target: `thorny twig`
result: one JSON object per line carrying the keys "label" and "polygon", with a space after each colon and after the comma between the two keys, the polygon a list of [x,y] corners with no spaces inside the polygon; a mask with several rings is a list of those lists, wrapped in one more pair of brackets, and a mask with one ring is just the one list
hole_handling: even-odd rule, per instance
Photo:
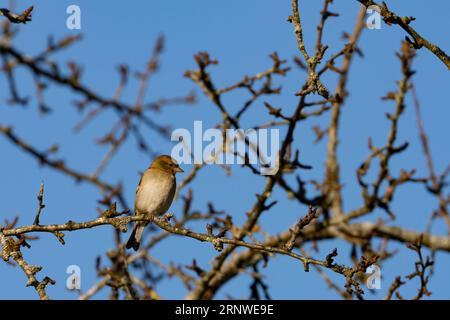
{"label": "thorny twig", "polygon": [[413,17],[406,17],[408,16],[400,17],[395,13],[389,10],[387,4],[383,1],[381,5],[371,0],[357,0],[366,7],[375,5],[380,8],[380,12],[386,24],[390,25],[395,24],[399,26],[407,32],[410,37],[406,36],[405,39],[413,49],[419,49],[425,47],[437,57],[450,69],[450,58],[441,48],[434,44],[433,44],[423,37],[409,24],[416,19]]}

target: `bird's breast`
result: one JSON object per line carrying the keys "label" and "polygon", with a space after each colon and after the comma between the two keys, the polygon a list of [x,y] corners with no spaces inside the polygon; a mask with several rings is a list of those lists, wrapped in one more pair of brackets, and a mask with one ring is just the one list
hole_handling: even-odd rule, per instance
{"label": "bird's breast", "polygon": [[174,197],[176,184],[175,179],[172,175],[152,174],[151,173],[144,176],[137,192],[135,203],[135,209],[142,213],[150,213],[156,215],[164,214],[169,208]]}

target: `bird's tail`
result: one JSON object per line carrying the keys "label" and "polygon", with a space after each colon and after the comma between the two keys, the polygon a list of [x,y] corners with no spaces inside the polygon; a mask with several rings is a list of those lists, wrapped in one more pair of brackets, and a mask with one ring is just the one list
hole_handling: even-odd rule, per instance
{"label": "bird's tail", "polygon": [[145,226],[146,225],[139,222],[135,224],[129,239],[126,244],[126,248],[128,249],[132,248],[136,251],[139,249],[140,243]]}

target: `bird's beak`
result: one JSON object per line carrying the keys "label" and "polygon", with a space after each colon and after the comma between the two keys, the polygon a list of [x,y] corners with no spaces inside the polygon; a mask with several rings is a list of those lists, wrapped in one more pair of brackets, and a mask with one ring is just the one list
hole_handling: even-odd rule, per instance
{"label": "bird's beak", "polygon": [[175,173],[180,172],[184,172],[183,168],[182,170],[181,167],[177,165],[178,166],[174,167],[174,171]]}

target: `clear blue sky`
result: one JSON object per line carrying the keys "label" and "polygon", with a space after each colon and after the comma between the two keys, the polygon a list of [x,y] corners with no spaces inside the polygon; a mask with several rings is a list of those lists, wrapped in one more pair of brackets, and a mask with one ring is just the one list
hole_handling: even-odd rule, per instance
{"label": "clear blue sky", "polygon": [[[59,38],[80,32],[66,29],[66,6],[78,4],[82,11],[82,42],[55,56],[55,60],[62,62],[75,60],[83,66],[83,79],[100,93],[111,97],[118,81],[116,65],[127,62],[133,70],[143,70],[158,34],[164,34],[167,40],[159,74],[151,81],[147,100],[183,95],[194,89],[201,98],[195,106],[170,107],[154,117],[162,123],[170,123],[175,127],[192,128],[194,120],[203,120],[206,127],[220,122],[220,115],[195,85],[182,76],[185,70],[194,67],[193,54],[204,49],[221,62],[213,71],[213,78],[221,86],[233,83],[247,74],[254,74],[272,65],[268,54],[276,51],[292,65],[292,58],[298,54],[292,27],[286,20],[291,11],[291,0],[169,1],[96,1],[37,0],[19,2],[20,8],[34,4],[33,22],[22,26],[14,45],[30,55],[44,50],[49,35]],[[384,114],[392,110],[393,104],[379,100],[386,92],[396,89],[396,80],[401,78],[399,63],[393,52],[398,51],[404,32],[397,27],[383,25],[381,30],[364,31],[360,45],[366,57],[356,58],[352,66],[348,89],[350,96],[343,110],[339,152],[342,169],[346,211],[360,205],[360,191],[356,183],[355,170],[367,154],[367,138],[371,137],[376,145],[385,144],[387,124]],[[98,191],[87,185],[78,185],[61,174],[44,167],[0,137],[0,221],[20,215],[20,225],[32,224],[37,204],[36,197],[40,182],[46,182],[45,207],[41,221],[45,224],[88,220],[96,217]],[[4,75],[0,80],[0,123],[13,125],[18,134],[43,149],[55,143],[62,143],[61,155],[70,159],[70,165],[81,170],[93,170],[105,152],[94,144],[93,137],[98,137],[112,126],[112,117],[100,118],[79,135],[71,131],[79,116],[71,104],[76,97],[66,90],[54,86],[46,92],[46,100],[55,112],[49,117],[39,117],[32,79],[28,72],[18,72],[20,91],[32,98],[28,108],[12,107],[5,103],[8,97]],[[41,277],[48,275],[58,282],[47,290],[51,297],[59,299],[75,299],[78,295],[65,289],[67,265],[77,264],[82,269],[82,291],[96,282],[95,259],[113,245],[112,227],[106,227],[66,234],[66,246],[61,246],[52,235],[42,234],[39,241],[32,242],[32,250],[23,249],[27,262],[44,266]],[[448,124],[450,113],[448,98],[449,74],[446,67],[429,52],[421,49],[414,64],[417,73],[414,78],[437,171],[441,172],[449,163]],[[235,222],[242,223],[256,193],[262,189],[265,180],[237,167],[230,179],[217,167],[211,166],[202,171],[194,185],[194,208],[205,209],[207,201],[213,201],[218,209],[224,209],[233,216]],[[337,294],[329,289],[316,272],[304,273],[303,267],[291,259],[276,256],[264,271],[273,299],[338,299]],[[387,1],[392,9],[400,14],[416,16],[414,27],[430,40],[450,52],[450,40],[443,28],[450,9],[449,1]],[[438,204],[418,186],[408,185],[399,190],[393,208],[398,217],[396,224],[418,231],[424,231],[431,211]],[[123,181],[128,202],[132,203],[139,172],[147,167],[149,158],[137,152],[133,142],[124,147],[104,175],[111,182]],[[216,253],[210,245],[187,239],[174,238],[153,249],[152,253],[163,262],[174,260],[181,264],[189,264],[194,257],[206,269]],[[416,127],[416,120],[410,96],[405,113],[401,119],[399,141],[409,140],[411,144],[407,152],[395,158],[393,168],[417,169],[419,177],[427,174]],[[326,115],[319,121],[306,122],[295,132],[304,162],[314,166],[314,170],[305,174],[305,179],[322,177],[325,142],[314,145],[311,125],[318,124],[324,127],[329,119]],[[357,1],[337,0],[331,8],[342,16],[327,23],[325,41],[330,45],[329,54],[338,51],[342,45],[342,31],[351,31],[359,6]],[[284,193],[278,190],[272,196],[281,202],[262,217],[261,224],[270,232],[285,230],[307,211],[288,199]],[[21,270],[0,262],[0,299],[36,299],[34,289],[25,287],[26,279]],[[382,298],[394,277],[412,273],[416,256],[402,245],[393,244],[390,249],[401,248],[400,254],[382,265],[382,290],[365,297]],[[450,254],[438,253],[435,271],[429,287],[435,298],[450,298],[448,271]],[[304,74],[294,69],[286,79],[276,79],[283,87],[283,95],[267,99],[275,105],[291,110],[296,100],[293,94],[304,80]],[[299,1],[306,42],[310,49],[313,44],[322,1]],[[228,284],[216,298],[224,298],[228,293],[237,298],[249,297],[250,277],[242,276]],[[322,243],[317,258],[323,258],[334,246],[339,248],[338,262],[349,263],[349,248],[340,241]],[[184,290],[177,278],[162,283],[160,293],[164,298],[183,298]],[[268,118],[261,100],[243,120],[243,126],[251,126]],[[170,153],[170,143],[149,132],[148,140],[159,153]],[[244,95],[235,94],[224,100],[231,110],[238,110]],[[406,297],[413,296],[419,283],[415,281],[400,291]],[[125,93],[124,98],[132,102],[137,90],[134,84]],[[444,235],[446,231],[441,221],[436,223],[433,232]],[[179,213],[181,201],[171,206],[175,214]],[[333,89],[336,80],[331,78],[326,84]],[[377,212],[370,219],[383,218],[383,213]],[[344,280],[329,273],[342,286]],[[193,226],[202,232],[204,226]]]}

